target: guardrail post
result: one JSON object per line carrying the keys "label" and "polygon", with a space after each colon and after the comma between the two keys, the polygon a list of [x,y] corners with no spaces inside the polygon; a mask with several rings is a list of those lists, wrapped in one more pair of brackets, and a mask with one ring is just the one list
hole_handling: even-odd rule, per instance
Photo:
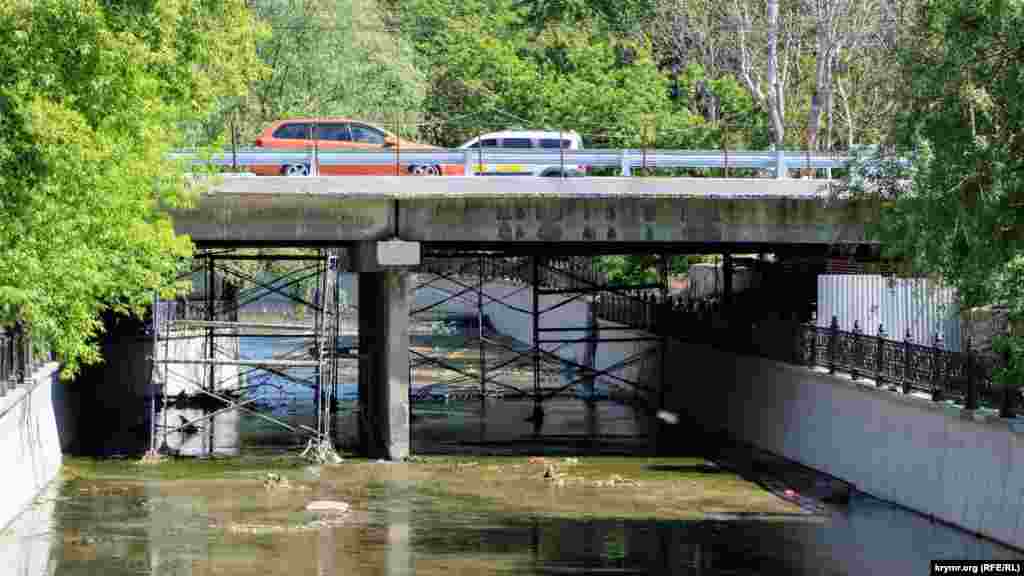
{"label": "guardrail post", "polygon": [[621,176],[627,177],[631,176],[631,160],[630,153],[628,149],[624,149],[620,151],[620,162]]}
{"label": "guardrail post", "polygon": [[828,368],[829,374],[834,374],[836,370],[836,356],[839,332],[839,327],[837,317],[833,314],[829,329],[828,356]]}
{"label": "guardrail post", "polygon": [[862,360],[861,355],[861,329],[858,321],[855,320],[853,328],[853,351],[850,372],[851,380],[857,380],[859,376],[859,371],[858,369]]}
{"label": "guardrail post", "polygon": [[882,387],[884,382],[884,368],[883,364],[885,341],[886,333],[882,324],[879,323],[876,339],[875,358],[875,379],[876,387]]}
{"label": "guardrail post", "polygon": [[775,167],[776,179],[784,179],[788,177],[788,172],[785,160],[785,154],[783,146],[780,145],[775,148]]}
{"label": "guardrail post", "polygon": [[969,335],[966,340],[966,351],[967,355],[965,369],[967,380],[967,389],[965,410],[976,410],[978,407],[978,393],[976,381],[974,375],[975,368],[974,365],[974,357],[972,349],[971,337]]}
{"label": "guardrail post", "polygon": [[942,401],[944,397],[943,383],[941,379],[942,371],[940,365],[942,357],[943,338],[940,331],[936,331],[933,340],[933,363],[932,400],[936,402]]}
{"label": "guardrail post", "polygon": [[906,330],[904,338],[904,347],[903,394],[909,394],[911,390],[911,370],[912,336],[909,327]]}
{"label": "guardrail post", "polygon": [[[1014,408],[1013,393],[1014,388],[1009,381],[1003,383],[1002,400],[999,414],[1001,418],[1015,418]],[[1002,359],[1004,367],[1008,367],[1010,363],[1009,349],[1002,352]]]}
{"label": "guardrail post", "polygon": [[463,150],[463,154],[464,176],[474,176],[475,174],[473,169],[472,154],[472,150],[470,149]]}

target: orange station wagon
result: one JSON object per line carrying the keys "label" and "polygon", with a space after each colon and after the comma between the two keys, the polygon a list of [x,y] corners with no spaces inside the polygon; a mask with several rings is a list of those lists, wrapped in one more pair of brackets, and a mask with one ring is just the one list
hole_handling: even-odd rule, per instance
{"label": "orange station wagon", "polygon": [[[401,162],[401,151],[426,151],[443,149],[430,145],[401,139],[384,129],[362,121],[345,118],[296,118],[276,122],[264,130],[255,142],[257,147],[287,151],[306,150],[312,152],[314,148],[323,153],[351,151],[374,151],[398,149],[401,175],[464,175],[464,167],[460,164],[410,164]],[[391,164],[367,164],[319,165],[320,175],[395,175],[395,165]],[[310,171],[310,159],[301,164],[272,164],[251,166],[249,170],[258,175],[270,176],[285,175],[308,175]]]}

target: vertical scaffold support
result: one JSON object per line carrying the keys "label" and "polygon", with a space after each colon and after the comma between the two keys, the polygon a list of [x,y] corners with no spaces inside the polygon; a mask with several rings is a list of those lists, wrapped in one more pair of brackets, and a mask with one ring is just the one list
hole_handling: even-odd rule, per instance
{"label": "vertical scaffold support", "polygon": [[336,402],[335,395],[338,382],[338,356],[339,322],[340,317],[338,288],[339,258],[338,249],[332,248],[321,252],[323,259],[319,262],[318,305],[315,323],[315,346],[314,353],[318,361],[315,384],[316,392],[317,424],[316,435],[311,438],[303,455],[308,456],[319,463],[337,463],[342,461],[334,448],[333,412]]}
{"label": "vertical scaffold support", "polygon": [[531,324],[532,332],[534,391],[533,390],[534,406],[530,419],[533,425],[534,436],[539,436],[543,426],[544,414],[542,403],[543,399],[541,393],[541,358],[542,350],[540,340],[540,328],[539,324],[540,316],[540,258],[535,254],[531,254],[530,259],[531,272],[530,277],[532,293],[531,302]]}
{"label": "vertical scaffold support", "polygon": [[[211,254],[204,259],[207,269],[206,307],[205,318],[210,324],[206,331],[207,356],[211,361],[206,372],[207,379],[205,388],[207,392],[215,394],[216,370],[216,365],[213,361],[216,357],[214,330],[212,323],[216,318],[214,311],[216,287],[214,261]],[[212,456],[215,451],[214,420],[210,419],[207,425],[207,434],[209,445],[209,452]]]}
{"label": "vertical scaffold support", "polygon": [[[667,315],[665,309],[669,293],[669,255],[661,254],[658,262],[659,282],[659,302],[655,304],[657,311],[662,313],[654,316],[655,329],[660,337],[659,345],[658,396],[657,411],[665,411],[667,395],[666,385],[667,379],[667,349],[669,341],[668,334],[668,326],[664,319]],[[656,453],[661,452],[665,433],[664,426],[658,412],[655,412],[652,426],[655,436],[652,448]]]}

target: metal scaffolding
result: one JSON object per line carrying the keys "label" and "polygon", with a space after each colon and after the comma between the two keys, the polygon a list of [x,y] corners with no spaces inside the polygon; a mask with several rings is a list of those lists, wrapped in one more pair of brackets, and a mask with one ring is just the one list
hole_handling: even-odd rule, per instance
{"label": "metal scaffolding", "polygon": [[[194,292],[189,298],[163,301],[154,296],[153,325],[152,379],[154,386],[150,455],[172,452],[167,441],[172,435],[201,430],[209,435],[211,454],[214,448],[214,424],[216,416],[235,409],[307,438],[305,455],[319,462],[341,461],[335,449],[335,423],[333,417],[338,403],[339,362],[352,356],[339,353],[337,344],[343,316],[337,279],[342,264],[338,249],[322,249],[308,255],[284,254],[250,254],[229,250],[201,250],[193,256],[193,268],[181,279],[202,277],[205,285],[197,299]],[[313,390],[316,413],[315,426],[293,424],[271,414],[259,404],[273,399],[261,393],[265,387],[276,387],[266,376],[271,375]],[[285,301],[312,311],[312,322],[239,322],[238,310],[269,294],[281,296]],[[239,358],[240,338],[277,339],[287,351],[260,358]],[[239,261],[294,261],[294,268],[268,281],[237,267]],[[167,424],[168,407],[188,400],[217,407],[209,413],[176,425]],[[201,355],[172,352],[176,342],[200,342]],[[288,289],[306,282],[315,286],[312,300]],[[203,366],[199,378],[185,371],[190,364]],[[181,387],[173,400],[169,384],[173,381]],[[312,370],[312,377],[296,375],[298,369]],[[225,377],[221,373],[224,367],[234,367]],[[158,401],[164,418],[157,418]]]}
{"label": "metal scaffolding", "polygon": [[[531,421],[535,437],[544,429],[545,403],[554,398],[579,398],[591,406],[607,401],[629,404],[650,414],[665,405],[665,331],[656,330],[655,295],[667,301],[667,256],[661,256],[658,284],[630,285],[612,283],[593,267],[593,257],[565,257],[540,254],[514,255],[492,252],[427,252],[416,272],[415,291],[432,289],[438,299],[411,311],[413,341],[410,345],[410,402],[434,398],[480,400],[483,414],[490,399],[518,399],[532,402]],[[339,273],[347,267],[342,249],[318,249],[307,254],[252,254],[231,250],[200,250],[188,275],[199,280],[192,298],[153,302],[153,379],[158,394],[153,406],[151,454],[171,452],[167,439],[197,427],[209,435],[212,447],[214,417],[232,410],[243,412],[303,437],[306,455],[320,462],[337,461],[337,414],[343,362],[355,364],[359,356],[340,344],[344,325],[351,328],[355,307],[341,305]],[[314,423],[295,423],[274,415],[265,405],[274,398],[265,391],[280,388],[282,381],[313,391]],[[416,344],[421,323],[444,327],[458,315],[468,323],[458,346],[470,354],[458,359],[436,352],[437,330],[427,350]],[[239,310],[270,294],[313,314],[306,320],[271,321],[239,319]],[[183,400],[205,401],[211,412],[173,425],[167,422],[168,407]],[[528,319],[529,330],[518,338],[497,331],[492,315],[513,314]],[[238,264],[246,261],[289,261],[290,269],[268,280]],[[241,338],[277,341],[266,357],[240,358],[239,343]],[[427,367],[438,369],[427,386],[413,387],[415,370]],[[586,313],[549,320],[560,308],[583,303]],[[613,360],[599,364],[609,346],[624,348]],[[195,342],[188,355],[175,342]],[[293,288],[312,283],[312,295]],[[596,393],[598,383],[608,388],[606,395]],[[171,381],[179,387],[177,398],[171,394]],[[462,315],[449,311],[461,307]]]}
{"label": "metal scaffolding", "polygon": [[[605,276],[594,269],[592,257],[554,257],[537,254],[520,256],[483,252],[430,252],[424,257],[414,290],[432,289],[442,295],[436,301],[412,310],[412,317],[447,322],[454,314],[438,314],[440,309],[459,301],[465,311],[462,316],[475,316],[475,335],[464,337],[463,349],[477,349],[476,367],[464,362],[460,365],[445,358],[412,349],[410,370],[429,365],[454,375],[413,391],[413,400],[425,400],[433,396],[466,399],[504,398],[533,400],[533,409],[529,419],[536,437],[540,435],[544,422],[544,402],[557,397],[578,397],[589,403],[608,401],[627,403],[650,410],[664,405],[664,336],[656,336],[647,324],[635,322],[636,317],[612,317],[608,304],[601,305],[601,297],[614,294],[619,302],[649,306],[643,295],[656,288],[664,301],[667,297],[667,265],[659,266],[659,282],[654,285],[610,284]],[[517,342],[497,332],[489,321],[488,308],[494,313],[517,313],[529,319],[529,339]],[[580,325],[549,322],[544,317],[569,304],[586,302],[588,315]],[[631,343],[640,344],[620,359],[600,368],[595,365],[599,346]],[[655,386],[642,382],[643,372],[637,378],[623,375],[627,368],[658,358],[660,366],[646,373],[657,373]],[[602,378],[616,390],[599,398],[595,393],[594,383]],[[564,353],[567,346],[585,345],[582,361]],[[525,370],[531,372],[529,381],[522,377]],[[509,381],[516,374],[518,382]],[[437,392],[441,384],[447,389]]]}

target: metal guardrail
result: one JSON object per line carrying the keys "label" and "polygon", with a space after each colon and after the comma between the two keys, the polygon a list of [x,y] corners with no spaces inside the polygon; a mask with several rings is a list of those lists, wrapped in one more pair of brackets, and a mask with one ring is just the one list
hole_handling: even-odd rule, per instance
{"label": "metal guardrail", "polygon": [[727,168],[772,170],[780,178],[790,169],[836,169],[845,167],[853,157],[795,151],[720,151],[616,149],[572,150],[449,149],[425,150],[340,151],[287,151],[249,148],[234,152],[228,151],[205,155],[193,150],[178,150],[168,156],[170,160],[191,161],[191,165],[245,166],[264,165],[316,164],[320,166],[359,165],[392,165],[397,161],[403,165],[462,165],[469,176],[473,174],[473,166],[480,164],[515,164],[535,166],[585,166],[618,168],[623,176],[629,176],[635,168]]}

